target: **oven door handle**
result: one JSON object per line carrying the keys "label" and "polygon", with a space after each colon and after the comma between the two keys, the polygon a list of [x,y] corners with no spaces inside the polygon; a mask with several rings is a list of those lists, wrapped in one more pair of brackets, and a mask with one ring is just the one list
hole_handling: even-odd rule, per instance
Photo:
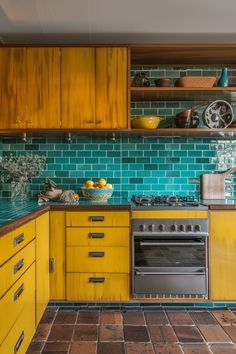
{"label": "oven door handle", "polygon": [[137,271],[136,269],[135,274],[136,275],[140,276],[149,275],[205,275],[206,273],[204,271],[200,272],[145,272]]}
{"label": "oven door handle", "polygon": [[183,236],[199,238],[197,237],[208,237],[209,235],[209,233],[200,232],[196,233],[184,232],[183,233],[177,232],[133,232],[133,235],[134,237],[139,236],[145,236],[153,237],[151,236],[161,237],[165,236],[178,237],[183,237]]}
{"label": "oven door handle", "polygon": [[192,242],[188,243],[180,242],[179,243],[175,242],[168,242],[170,243],[164,242],[144,242],[140,241],[139,245],[142,246],[193,246],[200,245],[198,246],[203,246],[206,244],[203,242]]}

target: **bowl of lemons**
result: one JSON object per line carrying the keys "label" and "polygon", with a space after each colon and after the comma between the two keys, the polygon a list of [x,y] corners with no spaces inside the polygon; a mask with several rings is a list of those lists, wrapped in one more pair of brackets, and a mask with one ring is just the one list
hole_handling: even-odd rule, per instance
{"label": "bowl of lemons", "polygon": [[81,187],[83,197],[88,200],[90,200],[96,202],[103,202],[108,200],[112,196],[114,189],[112,185],[112,184],[107,183],[106,179],[102,178],[96,182],[89,180],[86,181],[83,187]]}

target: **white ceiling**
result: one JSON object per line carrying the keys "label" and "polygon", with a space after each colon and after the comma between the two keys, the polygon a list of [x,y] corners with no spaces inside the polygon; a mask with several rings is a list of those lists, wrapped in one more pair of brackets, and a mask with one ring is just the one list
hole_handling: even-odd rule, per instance
{"label": "white ceiling", "polygon": [[119,43],[162,42],[236,42],[236,0],[103,0],[0,0],[0,40],[3,44],[12,43],[31,44],[42,43],[69,43]]}

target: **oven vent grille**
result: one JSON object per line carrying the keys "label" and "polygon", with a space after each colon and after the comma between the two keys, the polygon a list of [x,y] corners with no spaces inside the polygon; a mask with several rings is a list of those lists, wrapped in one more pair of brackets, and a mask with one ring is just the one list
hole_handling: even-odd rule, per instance
{"label": "oven vent grille", "polygon": [[139,299],[167,299],[165,300],[174,299],[180,299],[184,300],[189,299],[208,299],[208,295],[196,294],[190,294],[192,295],[186,294],[180,294],[182,295],[176,294],[133,294],[133,297]]}

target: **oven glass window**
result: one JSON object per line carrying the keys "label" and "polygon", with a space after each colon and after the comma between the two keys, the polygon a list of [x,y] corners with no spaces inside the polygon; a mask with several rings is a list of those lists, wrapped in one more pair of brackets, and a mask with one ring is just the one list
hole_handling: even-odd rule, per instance
{"label": "oven glass window", "polygon": [[206,253],[205,240],[200,238],[200,239],[174,239],[143,239],[137,238],[135,241],[135,266],[138,267],[205,267],[206,257]]}

